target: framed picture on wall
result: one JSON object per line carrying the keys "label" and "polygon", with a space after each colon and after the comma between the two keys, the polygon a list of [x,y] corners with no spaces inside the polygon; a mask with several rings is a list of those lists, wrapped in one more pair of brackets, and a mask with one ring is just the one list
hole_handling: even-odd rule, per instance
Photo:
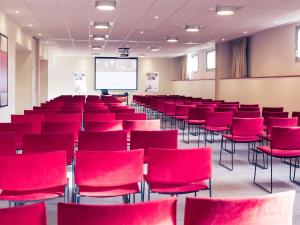
{"label": "framed picture on wall", "polygon": [[8,40],[7,36],[4,35],[0,33],[0,107],[3,107],[8,106]]}

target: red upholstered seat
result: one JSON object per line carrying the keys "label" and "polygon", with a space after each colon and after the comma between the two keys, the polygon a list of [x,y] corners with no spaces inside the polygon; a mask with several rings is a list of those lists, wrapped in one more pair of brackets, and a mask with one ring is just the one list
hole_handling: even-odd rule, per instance
{"label": "red upholstered seat", "polygon": [[116,115],[113,113],[91,113],[85,112],[84,115],[84,122],[91,121],[96,122],[107,121],[111,121],[116,119]]}
{"label": "red upholstered seat", "polygon": [[42,114],[29,114],[27,115],[11,115],[11,122],[16,123],[32,123],[32,132],[39,133],[41,132],[41,124],[43,120],[44,122],[44,115]]}
{"label": "red upholstered seat", "polygon": [[293,209],[295,195],[295,191],[290,191],[271,195],[242,198],[187,198],[185,206],[184,225],[269,225],[274,224],[283,225],[292,225]]}
{"label": "red upholstered seat", "polygon": [[147,113],[120,113],[116,114],[116,119],[119,120],[145,120],[147,119],[146,114]]}
{"label": "red upholstered seat", "polygon": [[45,204],[46,203],[42,202],[40,203],[32,204],[24,206],[19,207],[3,208],[0,209],[0,221],[1,225],[47,225],[46,216],[46,211]]}
{"label": "red upholstered seat", "polygon": [[271,155],[275,157],[281,157],[283,158],[288,157],[286,158],[293,157],[300,157],[300,149],[298,149],[292,150],[294,149],[289,150],[275,149],[270,148],[272,147],[266,146],[259,146],[256,148],[263,152],[269,155]]}
{"label": "red upholstered seat", "polygon": [[110,121],[90,121],[85,121],[84,126],[85,131],[92,132],[100,132],[111,131],[115,131],[122,130],[123,128],[122,123],[123,125],[123,121],[121,120],[112,120]]}
{"label": "red upholstered seat", "polygon": [[8,133],[0,133],[0,155],[7,155],[5,154],[11,155],[15,155],[16,153],[16,134],[12,132]]}
{"label": "red upholstered seat", "polygon": [[161,200],[135,204],[106,205],[92,205],[74,204],[58,203],[58,225],[122,225],[176,225],[176,198],[169,198]]}
{"label": "red upholstered seat", "polygon": [[225,134],[222,136],[229,140],[236,142],[252,142],[259,141],[261,140],[261,136],[242,136],[227,134]]}
{"label": "red upholstered seat", "polygon": [[189,119],[185,120],[185,121],[192,125],[201,125],[205,124],[205,120],[190,120]]}

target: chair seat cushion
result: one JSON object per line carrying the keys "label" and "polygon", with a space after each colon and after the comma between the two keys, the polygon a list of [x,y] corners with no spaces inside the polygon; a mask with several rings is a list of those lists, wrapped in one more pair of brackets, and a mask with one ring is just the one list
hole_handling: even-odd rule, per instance
{"label": "chair seat cushion", "polygon": [[83,186],[79,186],[80,195],[82,196],[97,197],[108,197],[121,196],[127,194],[138,193],[139,191],[139,187],[137,183],[132,183],[134,184],[129,184],[120,186],[104,187],[93,187]]}
{"label": "chair seat cushion", "polygon": [[231,129],[227,127],[222,127],[210,126],[206,126],[203,125],[199,127],[208,131],[217,132],[229,131]]}
{"label": "chair seat cushion", "polygon": [[184,120],[188,119],[188,116],[175,116],[176,119],[180,120]]}
{"label": "chair seat cushion", "polygon": [[199,190],[208,189],[208,185],[203,181],[199,181],[199,182],[190,183],[186,184],[168,184],[154,183],[150,183],[150,188],[152,192],[161,193],[166,193],[164,194],[173,193],[186,193],[195,192]]}
{"label": "chair seat cushion", "polygon": [[294,150],[288,150],[276,149],[272,149],[268,146],[260,146],[256,148],[263,152],[269,155],[272,155],[276,157],[299,157],[300,155],[300,149]]}
{"label": "chair seat cushion", "polygon": [[224,134],[223,137],[225,137],[225,138],[235,142],[253,142],[260,141],[261,139],[261,137],[257,136],[236,136],[229,134]]}
{"label": "chair seat cushion", "polygon": [[205,120],[187,120],[185,121],[189,124],[196,125],[201,125],[205,124]]}
{"label": "chair seat cushion", "polygon": [[10,191],[2,190],[0,194],[0,200],[13,201],[32,201],[49,199],[56,198],[64,196],[64,186],[59,186],[61,187],[56,187],[52,188],[39,190],[29,191]]}

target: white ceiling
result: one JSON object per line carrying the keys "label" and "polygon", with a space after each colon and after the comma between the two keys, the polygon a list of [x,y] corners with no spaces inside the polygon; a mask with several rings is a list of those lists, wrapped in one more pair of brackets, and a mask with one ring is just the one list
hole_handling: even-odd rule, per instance
{"label": "white ceiling", "polygon": [[[189,42],[203,43],[212,42],[217,42],[224,38],[227,40],[246,35],[244,31],[249,35],[268,28],[298,21],[300,20],[300,0],[117,0],[117,10],[106,12],[95,9],[95,0],[0,0],[0,8],[22,27],[38,37],[37,33],[42,33],[41,40],[45,43],[49,40],[49,45],[57,54],[76,55],[90,55],[92,51],[88,45],[104,45],[104,49],[100,51],[101,55],[117,55],[117,48],[130,46],[132,56],[143,54],[154,56],[171,56],[180,55],[193,49]],[[219,16],[212,10],[217,4],[243,6],[232,16]],[[90,21],[104,22],[109,21],[115,23],[110,30],[96,30],[90,25]],[[109,39],[104,42],[95,42],[90,40],[89,34],[109,34]],[[194,33],[185,32],[183,28],[187,24],[196,24],[203,27],[200,32]],[[167,43],[164,39],[168,36],[179,36],[179,42],[174,44]],[[156,53],[148,51],[148,46],[158,46],[161,50]],[[154,19],[154,16],[159,16],[159,19]],[[32,23],[32,27],[27,26]],[[17,9],[20,13],[16,14]],[[144,33],[140,34],[141,29]]]}

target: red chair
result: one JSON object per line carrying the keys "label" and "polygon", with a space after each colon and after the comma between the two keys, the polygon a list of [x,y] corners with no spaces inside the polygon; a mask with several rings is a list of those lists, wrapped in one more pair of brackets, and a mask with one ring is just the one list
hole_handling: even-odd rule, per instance
{"label": "red chair", "polygon": [[164,107],[163,121],[165,122],[164,126],[165,130],[167,126],[167,121],[169,121],[171,126],[171,130],[173,125],[173,121],[172,119],[176,114],[176,105],[183,104],[179,102],[174,103],[176,102],[166,102],[164,105],[165,109]]}
{"label": "red chair", "polygon": [[32,123],[27,123],[29,122],[23,123],[19,122],[17,123],[0,123],[0,133],[15,133],[15,135],[16,145],[17,149],[22,149],[23,145],[23,134],[26,133],[32,133],[33,126]]}
{"label": "red chair", "polygon": [[62,108],[56,111],[57,114],[82,114],[83,110],[84,109],[75,109],[67,108],[69,109],[65,108]]}
{"label": "red chair", "polygon": [[258,107],[242,107],[237,110],[242,111],[244,111],[248,112],[255,111],[260,111],[260,108]]}
{"label": "red chair", "polygon": [[81,126],[82,122],[82,114],[50,114],[45,116],[45,122],[78,122]]}
{"label": "red chair", "polygon": [[156,131],[161,130],[160,127],[160,120],[127,120],[123,121],[123,129],[127,132],[127,136],[130,140],[130,135],[131,131],[137,130],[144,131]]}
{"label": "red chair", "polygon": [[112,113],[102,113],[104,114],[96,113],[86,113],[85,111],[84,116],[84,122],[89,121],[100,122],[104,121],[108,121],[115,120],[116,118],[116,114]]}
{"label": "red chair", "polygon": [[42,133],[47,134],[52,133],[72,133],[74,138],[74,143],[77,143],[78,141],[78,132],[79,132],[81,128],[81,124],[80,124],[77,122],[43,122],[42,125]]}
{"label": "red chair", "polygon": [[97,132],[92,132],[80,131],[79,133],[78,150],[94,151],[113,150],[127,150],[127,136],[126,131],[119,131]]}
{"label": "red chair", "polygon": [[79,151],[76,153],[75,180],[76,187],[73,191],[73,202],[78,203],[80,202],[80,197],[110,197],[123,196],[124,203],[130,203],[130,195],[132,194],[141,193],[141,199],[143,199],[143,190],[139,191],[139,184],[143,179],[143,150],[137,150],[127,151],[121,150],[123,151]]}
{"label": "red chair", "polygon": [[[188,113],[190,108],[194,107],[194,105],[176,105],[175,112],[175,116],[173,117],[175,121],[174,120],[175,124],[175,129],[177,129],[177,120],[178,122],[178,128],[183,130],[184,128],[184,121],[188,119]],[[181,127],[180,125],[181,122]]]}
{"label": "red chair", "polygon": [[41,132],[41,124],[43,120],[44,122],[44,115],[42,114],[29,114],[27,115],[11,115],[11,122],[16,123],[32,123],[32,132],[39,133]]}
{"label": "red chair", "polygon": [[44,115],[57,113],[55,112],[58,110],[54,109],[43,109],[39,110],[24,110],[24,115],[35,114],[40,114]]}
{"label": "red chair", "polygon": [[260,118],[260,116],[261,112],[259,111],[237,111],[234,113],[234,117],[239,118]]}
{"label": "red chair", "polygon": [[217,112],[233,112],[233,113],[237,111],[239,109],[236,107],[223,107],[225,106],[221,107],[217,106],[219,107],[214,108],[214,111]]}
{"label": "red chair", "polygon": [[120,113],[116,114],[116,119],[119,120],[145,120],[147,119],[146,114],[147,113]]}
{"label": "red chair", "polygon": [[[261,141],[262,139],[263,123],[263,119],[261,118],[233,118],[233,120],[231,130],[231,134],[223,134],[222,136],[220,152],[220,157],[219,164],[224,167],[230,170],[233,170],[233,156],[235,153],[235,144],[238,143],[248,143],[248,162],[252,164],[254,159],[254,154],[251,162],[250,157],[250,150],[254,151],[256,143]],[[222,163],[222,156],[223,150],[231,155],[231,167],[229,167]],[[226,149],[226,143],[228,139],[231,143],[231,149]],[[224,143],[224,138],[225,140],[225,146]]]}
{"label": "red chair", "polygon": [[0,200],[4,200],[12,202],[23,203],[27,201],[36,201],[62,197],[67,201],[68,185],[66,174],[66,151],[56,151],[58,152],[53,152],[30,154],[26,154],[10,156],[6,155],[0,155],[0,189],[2,190],[0,194]]}
{"label": "red chair", "polygon": [[24,154],[31,153],[38,153],[55,151],[59,151],[63,150],[66,151],[67,157],[67,164],[69,165],[73,163],[74,155],[74,138],[72,133],[45,133],[41,134],[24,134],[23,139],[23,152]]}
{"label": "red chair", "polygon": [[294,111],[293,113],[292,111],[292,117],[297,117],[298,119],[298,126],[300,126],[300,112],[298,112]]}
{"label": "red chair", "polygon": [[243,107],[247,108],[254,107],[255,108],[259,108],[260,107],[259,104],[240,104],[240,108],[245,108]]}
{"label": "red chair", "polygon": [[128,225],[176,225],[176,205],[177,201],[176,198],[170,198],[162,200],[148,202],[146,203],[130,204],[108,205],[92,205],[76,204],[58,203],[58,225]]}
{"label": "red chair", "polygon": [[[211,150],[210,148],[201,148],[199,149],[149,149],[148,154],[148,174],[144,177],[149,186],[148,193],[148,202],[150,199],[150,194],[151,192],[163,194],[177,194],[196,193],[200,190],[208,190],[211,197],[211,179],[212,173]],[[209,184],[204,183],[207,180]]]}
{"label": "red chair", "polygon": [[130,149],[139,149],[143,148],[144,150],[144,162],[147,162],[148,156],[148,149],[151,148],[157,148],[174,149],[178,148],[178,131],[176,130],[162,130],[158,131],[131,131]]}
{"label": "red chair", "polygon": [[215,225],[219,224],[226,225],[257,225],[278,224],[292,225],[293,210],[295,195],[295,191],[290,191],[286,192],[269,195],[241,198],[194,198],[188,197],[186,200],[185,206],[184,225]]}
{"label": "red chair", "polygon": [[1,208],[0,211],[0,220],[2,225],[47,225],[46,216],[46,209],[45,204],[46,203],[42,202],[41,203],[31,204],[26,206],[7,208]]}
{"label": "red chair", "polygon": [[113,113],[119,114],[120,113],[135,113],[135,109],[133,108],[110,108],[110,112]]}
{"label": "red chair", "polygon": [[268,123],[268,118],[272,117],[283,118],[288,118],[289,114],[288,112],[265,112],[263,113],[264,121],[264,125],[267,125]]}
{"label": "red chair", "polygon": [[0,133],[0,155],[15,155],[16,153],[16,137],[15,133]]}
{"label": "red chair", "polygon": [[267,112],[283,112],[284,108],[285,107],[263,107],[262,109],[262,113]]}
{"label": "red chair", "polygon": [[84,113],[88,113],[99,114],[107,114],[109,113],[109,109],[107,108],[100,108],[102,109],[98,108],[97,109],[95,108],[89,108],[85,109]]}
{"label": "red chair", "polygon": [[[212,143],[213,143],[215,134],[219,134],[224,135],[222,134],[227,133],[230,131],[232,123],[232,119],[233,113],[231,112],[208,112],[205,119],[205,124],[200,126],[200,128],[204,130],[204,137],[205,147],[207,142],[208,141]],[[211,135],[211,139],[210,141],[207,139],[208,135],[209,134]],[[200,134],[199,132],[198,146],[199,148],[200,140]]]}
{"label": "red chair", "polygon": [[124,128],[122,127],[123,121],[121,120],[114,120],[110,121],[103,121],[99,122],[91,121],[85,121],[84,127],[85,131],[92,132],[99,132],[112,131],[116,131],[121,130]]}
{"label": "red chair", "polygon": [[[289,177],[292,182],[299,185],[300,182],[296,181],[295,175],[296,173],[296,168],[299,167],[300,147],[300,127],[272,127],[272,136],[270,146],[260,146],[256,148],[260,151],[255,151],[255,159],[254,166],[255,164],[254,179],[254,183],[266,191],[272,193],[273,185],[273,157],[277,158],[288,159],[290,168],[289,173]],[[260,152],[269,156],[270,156],[270,168],[271,166],[270,173],[270,190],[269,190],[256,182],[256,173],[258,165],[257,161],[258,155]],[[266,169],[268,165],[268,156],[267,159],[267,166],[258,166]],[[292,167],[294,167],[294,172],[292,175]],[[294,162],[291,161],[294,159]]]}

